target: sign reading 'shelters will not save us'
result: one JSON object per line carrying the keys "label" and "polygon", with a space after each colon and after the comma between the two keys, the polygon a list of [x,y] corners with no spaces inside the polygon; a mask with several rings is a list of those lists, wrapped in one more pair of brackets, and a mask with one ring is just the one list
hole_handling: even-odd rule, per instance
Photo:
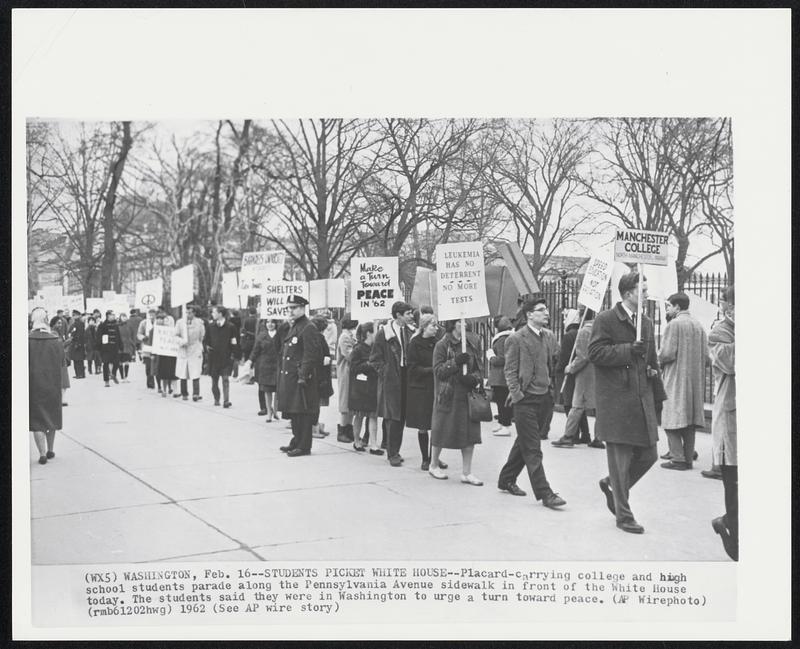
{"label": "sign reading 'shelters will not save us'", "polygon": [[668,265],[668,234],[654,231],[627,229],[619,229],[616,235],[614,247],[614,261],[626,263],[637,263],[664,266]]}

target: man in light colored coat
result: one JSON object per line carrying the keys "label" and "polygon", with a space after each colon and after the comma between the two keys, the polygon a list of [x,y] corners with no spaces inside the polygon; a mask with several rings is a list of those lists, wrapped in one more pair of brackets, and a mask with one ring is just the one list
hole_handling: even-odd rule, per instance
{"label": "man in light colored coat", "polygon": [[200,378],[202,373],[203,355],[203,342],[205,334],[205,327],[202,321],[195,316],[195,310],[193,306],[185,306],[185,317],[178,320],[175,326],[175,331],[179,344],[175,374],[180,381],[180,389],[183,400],[188,400],[188,380],[192,380],[192,400],[197,401],[201,400],[200,391]]}
{"label": "man in light colored coat", "polygon": [[695,430],[705,426],[704,405],[704,374],[707,357],[707,336],[702,324],[689,314],[689,297],[683,293],[676,293],[667,298],[666,313],[669,320],[665,328],[658,357],[661,366],[664,386],[667,398],[663,406],[661,422],[668,439],[670,460],[661,464],[662,468],[682,471],[692,468],[695,443]]}

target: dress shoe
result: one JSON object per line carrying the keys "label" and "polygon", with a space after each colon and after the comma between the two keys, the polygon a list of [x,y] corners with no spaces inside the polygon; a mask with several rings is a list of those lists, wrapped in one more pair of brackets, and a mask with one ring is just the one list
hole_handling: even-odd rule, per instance
{"label": "dress shoe", "polygon": [[380,449],[369,449],[369,453],[373,455],[377,455],[380,456],[384,455],[384,450],[379,448]]}
{"label": "dress shoe", "polygon": [[359,444],[353,443],[353,448],[358,452],[363,452],[366,450],[364,446]]}
{"label": "dress shoe", "polygon": [[443,470],[446,470],[448,467],[448,465],[444,462],[440,460],[438,463],[438,467]]}
{"label": "dress shoe", "polygon": [[287,457],[296,457],[310,455],[310,450],[306,450],[298,448],[296,448],[287,452]]}
{"label": "dress shoe", "polygon": [[183,395],[181,400],[188,401],[188,395]]}
{"label": "dress shoe", "polygon": [[428,471],[430,468],[430,461],[428,460],[423,460],[421,466],[421,470],[424,471]]}
{"label": "dress shoe", "polygon": [[46,456],[40,456],[38,462],[39,464],[43,465],[47,463],[47,460]]}
{"label": "dress shoe", "polygon": [[461,475],[461,482],[467,484],[475,486],[483,486],[483,481],[482,481],[472,474],[466,475]]}
{"label": "dress shoe", "polygon": [[601,441],[596,439],[591,441],[588,445],[590,448],[605,449],[606,448],[604,443]]}
{"label": "dress shoe", "polygon": [[46,458],[48,459],[52,459],[55,457],[55,453],[52,451],[47,451],[46,454]]}
{"label": "dress shoe", "polygon": [[666,460],[670,460],[671,458],[672,457],[670,452],[668,452],[660,456],[661,459]]}
{"label": "dress shoe", "polygon": [[192,397],[192,401],[195,402],[200,401],[202,398],[202,396],[198,395],[193,395]]}
{"label": "dress shoe", "polygon": [[644,528],[634,520],[629,521],[617,521],[617,527],[622,530],[629,533],[636,534],[641,534],[644,532]]}
{"label": "dress shoe", "polygon": [[605,495],[607,507],[612,514],[616,516],[616,512],[614,500],[612,491],[610,485],[610,481],[606,478],[599,480],[599,486],[601,490]]}
{"label": "dress shoe", "polygon": [[264,416],[266,415],[268,411],[264,409],[260,410],[257,413],[258,416]]}
{"label": "dress shoe", "polygon": [[447,474],[443,473],[440,468],[434,467],[428,471],[430,475],[434,478],[438,480],[443,480],[448,478]]}
{"label": "dress shoe", "polygon": [[287,453],[292,450],[293,450],[293,447],[289,445],[287,445],[279,447],[279,450],[282,452]]}
{"label": "dress shoe", "polygon": [[232,405],[233,404],[229,401],[225,401],[223,404],[223,408],[230,408]]}
{"label": "dress shoe", "polygon": [[68,406],[68,403],[66,402],[62,402],[62,407]]}
{"label": "dress shoe", "polygon": [[553,509],[566,505],[566,501],[562,498],[556,493],[552,493],[542,499],[542,504],[546,507]]}
{"label": "dress shoe", "polygon": [[706,478],[721,480],[722,476],[720,472],[717,472],[709,470],[702,470],[701,475]]}
{"label": "dress shoe", "polygon": [[551,444],[553,446],[563,448],[574,448],[574,442],[570,440],[566,440],[562,438],[562,439],[552,441]]}
{"label": "dress shoe", "polygon": [[110,387],[110,385],[108,381],[105,381],[104,383],[104,387]]}
{"label": "dress shoe", "polygon": [[220,406],[220,402],[219,400],[215,400],[214,402],[214,406]]}
{"label": "dress shoe", "polygon": [[403,460],[398,456],[394,456],[389,458],[389,462],[392,467],[398,467],[402,466]]}
{"label": "dress shoe", "polygon": [[659,465],[663,468],[673,470],[683,471],[688,470],[689,467],[685,463],[679,462],[675,462],[670,460]]}
{"label": "dress shoe", "polygon": [[171,396],[173,396],[173,398],[179,398],[181,396],[180,393],[175,393]]}
{"label": "dress shoe", "polygon": [[511,483],[506,485],[502,485],[498,484],[498,490],[505,491],[515,496],[525,496],[526,492],[520,488],[518,486],[516,483]]}
{"label": "dress shoe", "polygon": [[693,454],[693,460],[695,461],[697,460],[699,456],[697,451],[694,451]]}
{"label": "dress shoe", "polygon": [[720,535],[725,551],[732,560],[738,561],[738,548],[734,540],[731,536],[725,524],[723,517],[719,517],[712,520],[712,527],[717,534]]}

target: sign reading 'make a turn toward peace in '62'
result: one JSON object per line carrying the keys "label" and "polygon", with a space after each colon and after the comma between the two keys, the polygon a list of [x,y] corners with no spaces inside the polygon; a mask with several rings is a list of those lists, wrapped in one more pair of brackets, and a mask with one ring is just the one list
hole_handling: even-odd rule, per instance
{"label": "sign reading 'make a turn toward peace in '62'", "polygon": [[619,229],[616,234],[614,250],[614,261],[626,263],[637,263],[664,266],[668,265],[668,235],[664,233],[653,231],[626,229]]}

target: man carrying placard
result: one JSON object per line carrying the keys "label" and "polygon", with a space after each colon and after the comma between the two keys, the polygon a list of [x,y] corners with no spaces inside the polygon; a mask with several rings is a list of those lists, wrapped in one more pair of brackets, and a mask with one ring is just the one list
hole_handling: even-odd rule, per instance
{"label": "man carrying placard", "polygon": [[223,408],[230,408],[232,404],[229,399],[229,379],[238,349],[238,342],[239,330],[227,320],[228,310],[221,306],[214,306],[211,311],[212,322],[205,330],[204,344],[208,353],[208,367],[212,382],[212,391],[215,406],[220,405],[220,397],[219,380],[222,379]]}
{"label": "man carrying placard", "polygon": [[596,438],[606,443],[606,449],[609,475],[600,481],[600,487],[606,497],[607,508],[616,516],[617,527],[626,532],[642,534],[645,530],[635,519],[628,502],[629,491],[657,460],[657,421],[652,380],[658,373],[658,362],[655,348],[653,323],[643,312],[638,316],[641,339],[637,339],[637,313],[640,303],[647,299],[647,282],[636,272],[625,274],[619,281],[618,288],[622,300],[596,317],[588,349],[589,360],[595,364]]}

